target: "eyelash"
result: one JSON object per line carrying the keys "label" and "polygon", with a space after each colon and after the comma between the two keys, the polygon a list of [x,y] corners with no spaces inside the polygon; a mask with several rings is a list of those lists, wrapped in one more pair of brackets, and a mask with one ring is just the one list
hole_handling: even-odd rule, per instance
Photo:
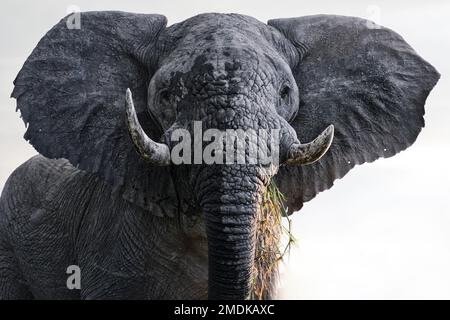
{"label": "eyelash", "polygon": [[283,85],[282,89],[280,91],[280,96],[283,100],[287,98],[288,96],[289,98],[290,90],[291,90],[289,86],[287,85]]}
{"label": "eyelash", "polygon": [[164,89],[160,91],[158,95],[159,95],[159,98],[160,102],[168,102],[169,98],[170,98],[169,95],[168,90]]}

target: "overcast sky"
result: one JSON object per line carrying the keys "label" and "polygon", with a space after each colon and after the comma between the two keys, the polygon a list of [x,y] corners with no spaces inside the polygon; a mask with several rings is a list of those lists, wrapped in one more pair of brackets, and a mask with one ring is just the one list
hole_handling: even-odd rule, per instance
{"label": "overcast sky", "polygon": [[158,13],[166,15],[170,23],[178,22],[198,13],[209,12],[235,12],[253,16],[264,22],[271,18],[298,16],[323,13],[357,16],[371,19],[400,33],[417,52],[436,67],[442,75],[440,81],[429,97],[426,107],[426,127],[412,147],[391,159],[385,159],[353,169],[344,179],[337,181],[333,188],[321,194],[293,216],[294,232],[299,244],[292,252],[283,272],[280,298],[295,299],[325,298],[342,299],[352,298],[363,299],[450,298],[450,176],[449,167],[450,109],[447,105],[450,95],[449,79],[450,69],[450,3],[445,1],[386,1],[261,1],[228,0],[224,1],[172,1],[168,0],[158,1],[95,1],[38,1],[2,0],[0,15],[0,190],[10,173],[20,164],[37,152],[22,138],[25,128],[15,109],[15,101],[9,98],[12,88],[12,82],[23,63],[41,37],[74,5],[83,11],[102,10],[116,10],[146,13]]}

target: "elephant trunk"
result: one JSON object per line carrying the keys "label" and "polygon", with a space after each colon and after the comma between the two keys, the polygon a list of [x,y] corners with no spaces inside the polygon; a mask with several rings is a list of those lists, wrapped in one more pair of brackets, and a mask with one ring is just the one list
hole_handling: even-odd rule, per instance
{"label": "elephant trunk", "polygon": [[238,169],[226,165],[220,168],[204,169],[209,171],[209,178],[201,178],[202,181],[199,186],[200,203],[202,207],[206,223],[206,231],[208,239],[208,255],[209,271],[208,294],[209,299],[226,299],[237,300],[248,298],[250,293],[255,251],[255,244],[256,216],[259,205],[259,196],[263,187],[261,179],[257,178],[258,175],[251,171],[256,169],[246,166],[242,166]]}

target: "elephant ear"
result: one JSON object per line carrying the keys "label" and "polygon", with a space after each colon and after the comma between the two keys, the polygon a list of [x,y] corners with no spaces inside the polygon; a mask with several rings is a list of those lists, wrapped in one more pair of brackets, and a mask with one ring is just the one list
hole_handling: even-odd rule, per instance
{"label": "elephant ear", "polygon": [[318,15],[296,18],[270,20],[268,24],[282,33],[296,49],[297,63],[292,69],[300,94],[300,102],[298,114],[292,123],[301,141],[311,141],[326,127],[333,123],[335,127],[335,137],[330,149],[322,159],[312,165],[301,167],[282,167],[276,178],[280,190],[285,194],[290,213],[300,209],[304,202],[311,200],[320,192],[331,187],[335,179],[341,178],[356,165],[373,161],[381,157],[390,157],[410,146],[416,139],[424,124],[424,104],[429,93],[439,79],[439,73],[418,55],[398,34],[364,19],[340,16]]}
{"label": "elephant ear", "polygon": [[[88,12],[80,14],[80,29],[70,28],[72,16],[65,17],[42,38],[25,63],[14,82],[15,86],[11,97],[17,98],[17,106],[25,123],[28,127],[24,138],[30,142],[38,152],[49,158],[66,158],[76,167],[99,176],[112,185],[114,191],[121,192],[126,199],[157,214],[164,215],[164,209],[169,210],[175,194],[168,168],[153,168],[144,163],[135,151],[127,130],[125,119],[125,93],[127,88],[132,89],[139,118],[148,135],[158,139],[158,129],[147,112],[147,89],[152,70],[151,61],[155,59],[154,47],[159,34],[166,24],[166,18],[160,15],[105,12]],[[165,200],[170,204],[162,206],[155,205]]]}

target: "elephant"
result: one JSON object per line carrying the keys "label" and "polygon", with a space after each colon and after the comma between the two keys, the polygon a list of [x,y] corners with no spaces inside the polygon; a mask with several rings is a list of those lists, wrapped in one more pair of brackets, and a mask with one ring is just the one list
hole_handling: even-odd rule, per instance
{"label": "elephant", "polygon": [[[361,18],[332,15],[319,15],[274,19],[264,23],[254,18],[238,14],[204,13],[169,26],[164,15],[109,11],[80,12],[80,28],[69,28],[71,16],[65,17],[41,39],[17,75],[12,95],[26,125],[25,139],[40,153],[16,168],[6,182],[0,199],[0,298],[10,299],[274,299],[277,289],[276,266],[266,278],[260,295],[254,296],[255,275],[261,274],[255,252],[259,246],[272,251],[278,244],[270,244],[260,228],[264,195],[273,183],[282,196],[282,204],[289,216],[357,165],[392,156],[412,145],[424,125],[424,106],[427,98],[440,76],[437,70],[422,58],[394,31]],[[196,122],[205,130],[267,130],[278,137],[278,162],[262,163],[248,161],[250,156],[244,152],[244,163],[175,163],[173,156],[177,144],[172,134],[181,128],[192,135]],[[80,288],[68,288],[68,266],[79,266]]]}

